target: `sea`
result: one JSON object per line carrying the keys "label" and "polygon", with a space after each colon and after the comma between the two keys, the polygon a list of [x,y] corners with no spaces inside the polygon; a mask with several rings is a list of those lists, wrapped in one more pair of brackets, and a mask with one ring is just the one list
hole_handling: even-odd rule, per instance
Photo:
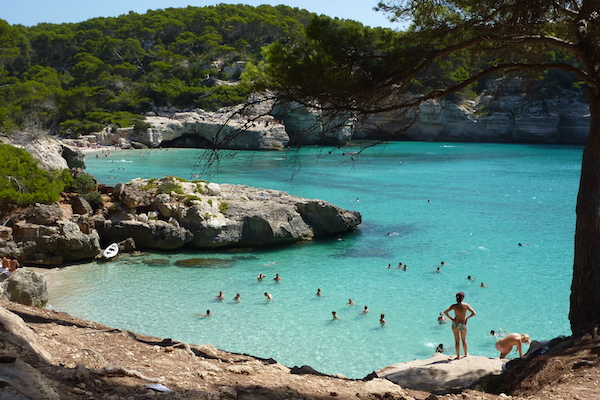
{"label": "sea", "polygon": [[[136,178],[159,178],[167,175],[280,190],[302,197],[321,199],[362,214],[362,223],[356,230],[340,236],[268,248],[224,249],[192,249],[174,252],[145,252],[138,256],[120,255],[115,262],[93,262],[45,271],[49,281],[49,307],[113,327],[199,345],[209,343],[223,350],[275,360],[289,367],[308,365],[323,373],[359,379],[390,364],[431,357],[440,343],[448,354],[455,354],[450,323],[438,324],[438,315],[455,302],[455,294],[461,290],[477,315],[469,320],[468,342],[470,354],[498,358],[491,333],[526,332],[534,340],[546,340],[570,334],[568,317],[573,258],[575,208],[583,148],[579,146],[412,142],[396,142],[384,144],[337,147],[314,147],[282,151],[213,151],[193,149],[116,150],[86,154],[87,171],[109,186]],[[178,266],[177,261],[195,258],[206,259],[201,267]],[[379,323],[383,313],[387,324]],[[267,275],[261,282],[256,275]],[[215,298],[222,291],[224,300]],[[209,309],[211,317],[202,317]],[[273,295],[269,302],[264,293]],[[278,273],[282,280],[272,280]]]}

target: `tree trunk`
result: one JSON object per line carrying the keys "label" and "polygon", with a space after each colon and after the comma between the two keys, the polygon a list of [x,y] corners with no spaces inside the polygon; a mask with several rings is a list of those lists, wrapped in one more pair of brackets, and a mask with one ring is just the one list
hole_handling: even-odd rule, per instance
{"label": "tree trunk", "polygon": [[581,176],[576,208],[576,222],[573,275],[571,290],[569,317],[573,334],[577,336],[590,332],[594,326],[600,324],[600,95],[590,93],[588,96],[591,120],[589,137],[583,153]]}

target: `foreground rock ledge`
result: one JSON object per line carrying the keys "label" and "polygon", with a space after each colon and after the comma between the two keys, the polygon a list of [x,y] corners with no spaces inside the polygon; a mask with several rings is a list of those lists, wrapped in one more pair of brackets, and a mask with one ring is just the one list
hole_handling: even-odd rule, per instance
{"label": "foreground rock ledge", "polygon": [[74,318],[67,314],[46,309],[33,308],[0,300],[0,340],[4,344],[0,356],[0,398],[29,399],[57,400],[62,399],[150,399],[160,395],[147,385],[160,384],[172,391],[160,393],[161,399],[223,400],[228,399],[294,399],[298,400],[333,399],[366,399],[415,400],[404,389],[385,379],[374,379],[366,382],[328,376],[295,374],[289,368],[274,361],[221,351],[209,344],[197,345],[141,335]]}
{"label": "foreground rock ledge", "polygon": [[481,356],[470,356],[455,360],[453,356],[436,353],[433,357],[425,360],[415,360],[391,365],[376,372],[378,377],[387,379],[405,388],[430,391],[442,388],[447,389],[470,386],[481,378],[490,374],[500,374],[506,359],[492,358]]}

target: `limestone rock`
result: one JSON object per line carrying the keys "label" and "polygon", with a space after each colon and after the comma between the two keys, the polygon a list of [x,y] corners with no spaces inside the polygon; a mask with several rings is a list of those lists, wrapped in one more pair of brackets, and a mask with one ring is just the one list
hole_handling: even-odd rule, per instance
{"label": "limestone rock", "polygon": [[18,248],[18,258],[22,264],[45,265],[52,266],[87,259],[91,259],[97,255],[100,249],[100,238],[98,233],[94,228],[88,233],[82,232],[78,224],[68,220],[57,221],[52,225],[45,225],[20,221],[12,225],[14,242]]}
{"label": "limestone rock", "polygon": [[8,276],[4,281],[0,282],[0,295],[7,300],[30,306],[41,307],[45,306],[48,301],[48,296],[46,279],[44,275],[24,268],[19,268]]}
{"label": "limestone rock", "polygon": [[[60,398],[53,384],[39,370],[34,368],[26,361],[39,360],[44,363],[50,363],[52,359],[50,355],[39,343],[36,336],[20,317],[0,306],[0,340],[3,344],[3,351],[14,350],[16,354],[22,354],[21,348],[25,350],[27,357],[17,357],[13,363],[0,363],[0,376],[3,387],[0,398],[21,399],[38,399],[59,400]],[[10,393],[15,393],[12,397]]]}
{"label": "limestone rock", "polygon": [[168,117],[164,116],[148,116],[145,121],[152,126],[146,131],[129,136],[131,140],[143,143],[151,147],[157,147],[164,143],[169,142],[187,147],[213,147],[231,149],[255,150],[260,149],[283,149],[288,143],[289,139],[284,126],[278,123],[270,116],[264,116],[248,117],[238,113],[234,109],[223,112],[210,113],[202,110],[176,113]]}
{"label": "limestone rock", "polygon": [[376,372],[380,378],[388,379],[404,388],[419,390],[433,390],[441,388],[449,389],[456,387],[466,387],[472,384],[484,376],[491,374],[500,374],[502,370],[502,365],[507,361],[502,359],[494,359],[482,356],[472,356],[464,357],[458,360],[453,360],[453,356],[437,353],[432,357],[425,360],[417,360],[391,365]]}
{"label": "limestone rock", "polygon": [[354,120],[348,115],[342,115],[333,119],[324,118],[323,112],[316,108],[311,108],[295,103],[279,103],[273,110],[273,115],[278,119],[282,121],[293,145],[321,145],[325,144],[332,145],[344,145],[349,143],[352,137],[354,130]]}
{"label": "limestone rock", "polygon": [[86,214],[90,214],[94,211],[93,210],[91,206],[87,200],[81,196],[77,195],[79,196],[74,196],[73,200],[72,201],[72,206],[73,212],[82,215]]}
{"label": "limestone rock", "polygon": [[49,205],[37,203],[34,206],[33,212],[34,222],[41,224],[48,225],[56,223],[59,220],[63,218],[63,213],[58,203],[49,204]]}
{"label": "limestone rock", "polygon": [[[132,210],[128,213],[116,213],[108,220],[103,222],[98,220],[96,225],[104,237],[110,237],[114,240],[123,240],[128,237],[132,237],[138,248],[175,249],[185,246],[195,247],[258,246],[293,242],[310,239],[314,237],[339,234],[355,228],[362,222],[359,213],[342,209],[323,201],[300,198],[280,191],[252,188],[247,186],[196,182],[183,182],[173,178],[164,178],[156,180],[137,179],[116,186],[113,194]],[[135,213],[135,208],[143,206],[148,213]],[[161,193],[161,188],[169,187],[172,193]]]}
{"label": "limestone rock", "polygon": [[165,250],[172,250],[181,248],[192,240],[192,234],[184,228],[178,227],[161,220],[144,222],[135,220],[124,220],[116,223],[112,223],[106,224],[102,230],[102,235],[109,238],[113,241],[123,241],[131,238],[134,242],[137,248]]}

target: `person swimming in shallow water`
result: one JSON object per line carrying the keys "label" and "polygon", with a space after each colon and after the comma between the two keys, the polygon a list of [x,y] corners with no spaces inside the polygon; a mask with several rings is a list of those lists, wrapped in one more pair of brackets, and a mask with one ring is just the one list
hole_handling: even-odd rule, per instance
{"label": "person swimming in shallow water", "polygon": [[211,314],[210,310],[206,310],[206,313],[204,314],[195,314],[196,316],[201,317],[207,317],[211,316]]}
{"label": "person swimming in shallow water", "polygon": [[[468,355],[468,346],[466,338],[468,329],[467,323],[470,318],[476,315],[476,313],[472,307],[468,304],[463,302],[465,295],[462,291],[461,292],[456,293],[456,303],[452,305],[445,310],[444,313],[452,322],[452,331],[454,335],[456,354],[456,360],[460,359],[460,345],[462,341],[462,344],[465,358]],[[454,317],[450,316],[449,311],[454,311]],[[467,316],[467,312],[471,313]]]}

